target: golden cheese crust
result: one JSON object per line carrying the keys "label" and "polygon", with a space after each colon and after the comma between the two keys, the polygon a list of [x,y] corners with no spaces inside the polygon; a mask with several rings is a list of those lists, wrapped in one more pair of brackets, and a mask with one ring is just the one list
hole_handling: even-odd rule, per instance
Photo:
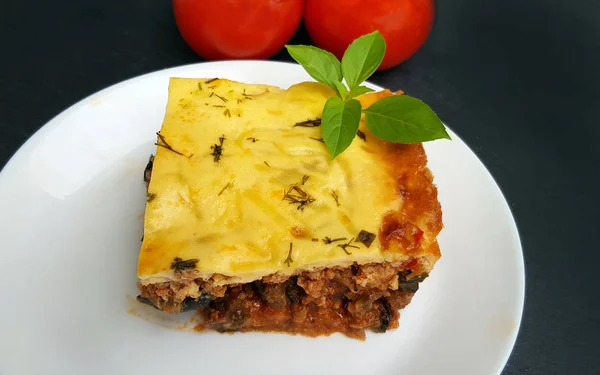
{"label": "golden cheese crust", "polygon": [[[283,90],[272,86],[245,84],[222,79],[193,79],[171,78],[165,118],[157,140],[158,145],[149,186],[144,226],[144,238],[139,257],[138,275],[143,285],[176,279],[183,270],[189,278],[210,280],[217,285],[244,283],[275,275],[285,276],[322,268],[386,262],[401,264],[419,274],[430,271],[440,255],[436,238],[442,227],[442,214],[422,144],[402,145],[389,143],[373,136],[361,120],[359,136],[345,152],[332,160],[321,138],[320,119],[325,102],[334,92],[319,83],[305,82]],[[387,90],[358,97],[364,109],[379,98],[394,94]]]}

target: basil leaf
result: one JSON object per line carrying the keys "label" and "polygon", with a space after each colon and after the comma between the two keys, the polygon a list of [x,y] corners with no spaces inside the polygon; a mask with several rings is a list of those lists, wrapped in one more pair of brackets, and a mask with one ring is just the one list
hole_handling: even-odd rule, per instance
{"label": "basil leaf", "polygon": [[335,87],[338,93],[342,100],[345,100],[349,93],[347,87],[341,82],[334,82]]}
{"label": "basil leaf", "polygon": [[294,60],[295,60],[306,70],[309,75],[317,81],[327,85],[335,89],[335,82],[341,82],[342,76],[341,66],[339,60],[332,54],[324,50],[312,46],[300,45],[286,45],[288,52]]}
{"label": "basil leaf", "polygon": [[374,90],[365,86],[358,86],[351,90],[349,97],[352,98],[356,97],[369,92],[373,92]]}
{"label": "basil leaf", "polygon": [[368,108],[364,110],[366,124],[369,130],[376,136],[382,139],[398,143],[410,143],[423,142],[442,138],[451,139],[443,124],[431,108],[420,100],[406,95],[394,95],[379,100],[374,103]]}
{"label": "basil leaf", "polygon": [[370,76],[374,73],[381,63],[384,57],[386,49],[386,43],[379,31],[362,36],[352,42],[343,55],[341,66],[343,75],[351,90],[359,85]]}
{"label": "basil leaf", "polygon": [[323,139],[333,159],[347,148],[352,142],[355,136],[359,126],[361,115],[361,103],[355,99],[350,99],[344,102],[338,97],[332,97],[327,100],[322,115],[322,131]]}

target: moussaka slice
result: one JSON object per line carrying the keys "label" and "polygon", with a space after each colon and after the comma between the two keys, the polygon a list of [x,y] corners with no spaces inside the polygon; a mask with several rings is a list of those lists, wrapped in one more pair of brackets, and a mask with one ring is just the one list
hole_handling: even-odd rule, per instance
{"label": "moussaka slice", "polygon": [[[157,133],[156,154],[149,162],[144,175],[148,188],[143,242],[139,256],[138,275],[141,301],[171,314],[196,308],[203,317],[202,328],[224,331],[282,331],[313,336],[340,332],[352,337],[363,338],[366,328],[381,332],[398,327],[399,310],[407,305],[440,256],[436,238],[442,227],[441,210],[422,144],[394,144],[378,139],[361,123],[358,136],[347,150],[332,160],[321,137],[320,119],[325,102],[334,92],[319,83],[300,83],[285,90],[265,85],[245,84],[222,79],[193,79],[173,78],[170,82],[167,109],[161,130]],[[364,108],[383,97],[395,94],[387,90],[358,97]]]}

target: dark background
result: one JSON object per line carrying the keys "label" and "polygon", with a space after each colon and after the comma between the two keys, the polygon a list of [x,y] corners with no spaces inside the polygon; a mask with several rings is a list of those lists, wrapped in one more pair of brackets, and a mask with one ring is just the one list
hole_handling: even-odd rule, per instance
{"label": "dark background", "polygon": [[[469,144],[489,169],[506,195],[520,230],[525,256],[527,284],[524,317],[517,344],[503,374],[600,374],[600,321],[599,282],[595,274],[600,258],[597,212],[600,207],[597,190],[600,174],[600,154],[596,145],[600,133],[597,109],[600,104],[600,0],[450,0],[438,1],[436,22],[428,42],[412,59],[397,67],[373,76],[372,82],[394,89],[402,89],[430,104],[444,121]],[[0,4],[0,165],[4,165],[21,144],[49,119],[89,94],[130,77],[164,68],[201,61],[186,45],[177,32],[169,0],[39,1],[5,1]],[[301,29],[291,42],[308,43],[306,33]],[[290,61],[286,53],[280,52],[274,59]]]}

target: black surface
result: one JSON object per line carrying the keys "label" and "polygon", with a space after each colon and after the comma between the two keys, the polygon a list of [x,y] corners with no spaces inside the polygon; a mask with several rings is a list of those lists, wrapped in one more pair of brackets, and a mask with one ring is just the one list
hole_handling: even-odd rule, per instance
{"label": "black surface", "polygon": [[[436,23],[428,43],[412,59],[400,66],[374,76],[373,82],[395,89],[400,88],[430,104],[438,113],[473,149],[487,166],[505,193],[518,223],[524,249],[527,277],[526,308],[517,344],[504,374],[600,374],[599,342],[600,320],[599,283],[596,274],[600,262],[599,227],[596,212],[600,207],[597,190],[600,172],[600,158],[597,145],[600,125],[597,110],[600,100],[600,2],[593,0],[568,1],[548,0],[453,0],[439,2]],[[4,1],[0,4],[0,164],[4,164],[23,142],[48,120],[75,102],[96,91],[124,79],[163,68],[200,61],[178,35],[168,0],[123,0],[71,1]],[[308,42],[301,30],[293,42]],[[289,60],[283,52],[275,58]]]}

